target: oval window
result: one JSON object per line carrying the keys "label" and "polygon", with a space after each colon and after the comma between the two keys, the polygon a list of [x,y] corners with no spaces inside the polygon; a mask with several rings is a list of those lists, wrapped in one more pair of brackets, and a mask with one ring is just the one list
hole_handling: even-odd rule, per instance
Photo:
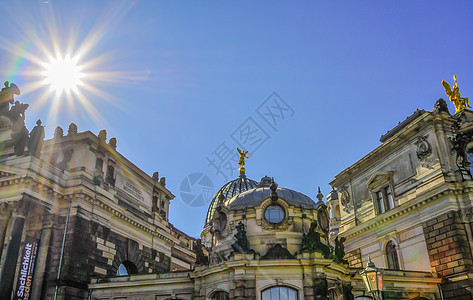
{"label": "oval window", "polygon": [[267,207],[265,211],[265,218],[268,222],[276,224],[276,223],[280,223],[284,219],[285,215],[284,211],[280,206],[276,205],[271,205]]}

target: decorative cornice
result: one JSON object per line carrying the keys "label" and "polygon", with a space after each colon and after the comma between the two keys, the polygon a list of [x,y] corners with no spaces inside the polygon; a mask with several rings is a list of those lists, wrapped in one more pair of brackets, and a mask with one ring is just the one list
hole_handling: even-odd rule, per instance
{"label": "decorative cornice", "polygon": [[425,113],[425,110],[421,110],[417,109],[412,115],[408,116],[405,120],[401,122],[392,129],[387,132],[383,135],[381,136],[379,140],[383,143],[407,126],[410,123],[416,119],[420,116]]}
{"label": "decorative cornice", "polygon": [[[106,211],[111,213],[117,217],[135,227],[164,241],[172,247],[179,243],[171,238],[159,232],[158,233],[159,227],[155,225],[155,229],[145,225],[139,222],[127,215],[102,201],[98,200],[94,197],[87,194],[83,190],[77,193],[66,194],[61,190],[66,190],[71,188],[55,187],[47,183],[35,180],[33,177],[21,175],[20,176],[0,178],[0,187],[22,184],[27,184],[28,188],[33,192],[36,192],[40,194],[45,194],[52,195],[56,199],[64,199],[68,197],[83,199],[90,203],[99,207]],[[170,232],[169,235],[173,235]],[[56,190],[59,188],[60,191]]]}
{"label": "decorative cornice", "polygon": [[333,187],[338,187],[343,185],[356,173],[366,169],[367,168],[362,166],[377,164],[378,160],[386,156],[386,152],[392,151],[393,148],[400,143],[405,143],[407,137],[416,135],[419,132],[430,125],[436,124],[440,122],[450,124],[454,123],[453,122],[450,115],[446,114],[433,114],[430,112],[425,112],[408,124],[401,130],[367,154],[355,163],[344,170],[334,177],[336,178],[329,183]]}
{"label": "decorative cornice", "polygon": [[176,245],[175,241],[169,237],[163,234],[158,232],[159,227],[156,226],[155,230],[154,230],[148,226],[146,226],[123,213],[107,204],[102,201],[95,199],[95,198],[83,193],[77,193],[69,196],[76,197],[81,198],[85,200],[91,204],[95,205],[112,214],[118,218],[126,222],[134,227],[139,229],[164,241],[172,247]]}
{"label": "decorative cornice", "polygon": [[[379,215],[363,224],[339,233],[342,236],[351,239],[365,232],[375,229],[381,225],[401,216],[407,214],[413,210],[417,209],[422,206],[435,200],[445,196],[452,195],[458,195],[463,193],[463,190],[454,190],[448,189],[425,199],[409,205],[402,207],[406,204],[403,204],[383,214]],[[473,188],[465,188],[464,191],[468,192],[473,191]]]}

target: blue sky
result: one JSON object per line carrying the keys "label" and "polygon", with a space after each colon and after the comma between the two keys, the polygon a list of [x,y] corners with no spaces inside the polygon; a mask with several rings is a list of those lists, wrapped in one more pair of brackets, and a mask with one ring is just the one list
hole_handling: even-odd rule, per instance
{"label": "blue sky", "polygon": [[[199,236],[208,206],[191,207],[182,200],[179,191],[181,182],[190,173],[202,173],[210,179],[216,192],[226,181],[207,161],[222,143],[234,149],[237,145],[233,133],[249,124],[257,124],[264,141],[246,163],[247,176],[255,180],[267,175],[274,177],[278,185],[301,191],[314,199],[319,185],[324,194],[328,194],[330,179],[379,145],[379,137],[417,109],[431,110],[438,97],[447,98],[440,83],[442,79],[452,83],[452,76],[457,75],[462,96],[473,97],[473,1],[441,1],[302,1],[219,1],[123,1],[5,1],[0,4],[2,11],[0,42],[1,79],[14,81],[24,93],[17,100],[31,104],[27,112],[27,127],[31,130],[39,117],[46,125],[46,136],[50,138],[56,125],[66,130],[70,122],[76,123],[80,131],[89,130],[97,134],[102,129],[107,129],[109,137],[117,137],[118,151],[150,175],[156,171],[167,178],[167,186],[176,196],[171,205],[170,221],[189,235]],[[56,52],[76,54],[79,48],[85,74],[95,74],[83,79],[88,89],[79,89],[82,96],[97,113],[93,114],[74,96],[53,101],[54,95],[47,95],[47,87],[33,84],[42,81],[37,60],[47,61],[47,54]],[[292,110],[272,128],[256,111],[273,92],[277,93]]]}

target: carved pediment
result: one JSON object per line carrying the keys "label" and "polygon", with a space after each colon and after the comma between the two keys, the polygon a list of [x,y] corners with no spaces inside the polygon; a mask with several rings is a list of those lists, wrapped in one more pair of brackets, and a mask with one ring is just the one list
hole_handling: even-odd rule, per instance
{"label": "carved pediment", "polygon": [[295,256],[291,254],[287,248],[283,247],[278,243],[271,247],[265,255],[261,257],[262,260],[277,259],[293,259],[296,257]]}
{"label": "carved pediment", "polygon": [[393,171],[389,171],[387,172],[376,172],[371,175],[366,184],[366,186],[370,189],[371,189],[376,186],[385,182],[388,182],[392,177],[394,173]]}

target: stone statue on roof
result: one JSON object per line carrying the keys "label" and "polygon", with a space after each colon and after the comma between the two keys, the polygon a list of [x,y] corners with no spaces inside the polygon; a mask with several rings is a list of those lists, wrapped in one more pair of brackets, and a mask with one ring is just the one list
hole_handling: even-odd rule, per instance
{"label": "stone statue on roof", "polygon": [[40,157],[40,154],[42,149],[43,141],[45,136],[45,132],[44,127],[40,119],[36,122],[37,126],[34,127],[30,133],[30,136],[28,140],[28,146],[29,152],[31,156]]}
{"label": "stone statue on roof", "polygon": [[14,95],[20,95],[20,89],[14,83],[10,83],[6,81],[3,88],[1,89],[0,94],[0,114],[6,114],[9,110],[9,104],[14,104]]}
{"label": "stone statue on roof", "polygon": [[457,83],[457,78],[454,74],[453,79],[454,77],[454,82],[453,91],[451,87],[446,81],[442,80],[442,85],[444,86],[446,94],[449,96],[450,100],[454,103],[456,111],[454,112],[457,113],[462,111],[468,107],[472,108],[469,104],[469,98],[463,97],[461,97]]}
{"label": "stone statue on roof", "polygon": [[330,247],[326,245],[321,241],[320,234],[317,230],[317,222],[313,221],[307,234],[303,233],[300,253],[311,253],[315,251],[319,251],[323,254],[325,258],[329,258],[331,253]]}
{"label": "stone statue on roof", "polygon": [[241,172],[245,172],[245,167],[244,169],[245,162],[245,158],[251,158],[247,156],[248,152],[249,151],[244,151],[238,148],[237,149],[237,150],[240,156],[239,161],[238,163],[240,167],[239,166],[239,171]]}
{"label": "stone statue on roof", "polygon": [[25,112],[29,105],[21,103],[17,100],[14,105],[10,109],[10,110],[6,112],[6,116],[11,120],[11,134],[13,141],[14,149],[14,153],[19,156],[23,155],[28,138],[29,132],[25,125]]}
{"label": "stone statue on roof", "polygon": [[254,250],[250,249],[250,243],[247,237],[246,230],[245,231],[245,226],[241,221],[236,225],[237,232],[234,237],[236,238],[236,242],[232,245],[233,250],[237,253],[247,254],[250,253],[254,253]]}

